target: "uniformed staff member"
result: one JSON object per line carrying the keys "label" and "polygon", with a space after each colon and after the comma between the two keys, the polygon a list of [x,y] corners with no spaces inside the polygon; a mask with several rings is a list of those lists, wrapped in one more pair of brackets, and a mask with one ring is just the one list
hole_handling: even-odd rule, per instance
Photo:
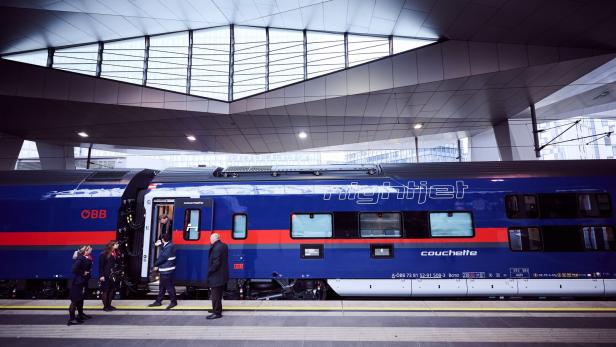
{"label": "uniformed staff member", "polygon": [[175,268],[175,248],[171,240],[171,233],[165,233],[160,240],[154,244],[161,247],[158,258],[155,263],[154,271],[158,270],[160,275],[159,284],[159,292],[156,301],[148,306],[151,307],[161,306],[166,291],[170,292],[169,293],[170,304],[165,309],[170,309],[177,306],[176,294],[173,279],[173,275]]}
{"label": "uniformed staff member", "polygon": [[208,258],[208,274],[207,279],[210,290],[210,295],[212,302],[212,314],[206,317],[208,319],[216,319],[222,317],[222,300],[223,292],[229,277],[228,272],[228,246],[221,241],[218,233],[212,233],[210,237],[211,246],[210,246]]}
{"label": "uniformed staff member", "polygon": [[101,296],[104,311],[111,311],[117,309],[111,305],[120,278],[120,274],[118,260],[119,255],[118,252],[119,243],[115,240],[110,240],[107,244],[104,250],[99,257],[99,268]]}
{"label": "uniformed staff member", "polygon": [[[73,257],[74,261],[71,270],[74,275],[70,289],[70,297],[71,303],[69,307],[69,314],[70,316],[67,325],[81,324],[87,319],[92,318],[84,313],[83,309],[86,287],[91,276],[92,258],[91,253],[93,247],[86,245],[80,247]],[[78,317],[75,316],[76,309],[78,312]]]}

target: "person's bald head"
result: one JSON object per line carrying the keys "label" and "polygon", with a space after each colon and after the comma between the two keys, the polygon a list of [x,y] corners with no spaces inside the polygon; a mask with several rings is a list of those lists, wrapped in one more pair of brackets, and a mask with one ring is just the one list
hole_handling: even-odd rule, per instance
{"label": "person's bald head", "polygon": [[218,233],[212,233],[210,237],[210,242],[211,244],[215,243],[215,242],[220,240],[220,237]]}

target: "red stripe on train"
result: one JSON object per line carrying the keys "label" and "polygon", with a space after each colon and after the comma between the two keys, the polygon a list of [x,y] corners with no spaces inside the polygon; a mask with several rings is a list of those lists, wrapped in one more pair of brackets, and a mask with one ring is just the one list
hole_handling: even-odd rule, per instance
{"label": "red stripe on train", "polygon": [[0,246],[48,246],[81,245],[85,244],[94,245],[103,245],[116,238],[116,231],[86,231],[64,232],[48,232],[42,231],[40,232],[0,232]]}
{"label": "red stripe on train", "polygon": [[[219,233],[222,241],[228,244],[359,244],[382,243],[486,243],[504,243],[508,242],[507,228],[475,228],[475,236],[463,238],[440,238],[418,239],[378,238],[346,239],[294,239],[290,237],[290,231],[285,229],[279,230],[249,230],[246,239],[233,239],[231,236],[231,230],[214,230]],[[175,230],[173,234],[173,242],[178,245],[209,245],[210,231],[201,231],[200,239],[195,241],[189,241],[184,239],[182,230]]]}

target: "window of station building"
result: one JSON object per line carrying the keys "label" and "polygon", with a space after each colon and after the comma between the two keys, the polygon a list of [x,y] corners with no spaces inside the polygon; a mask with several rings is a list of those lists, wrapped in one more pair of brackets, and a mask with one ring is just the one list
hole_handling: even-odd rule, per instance
{"label": "window of station building", "polygon": [[358,212],[334,212],[334,237],[343,239],[356,238],[358,237],[359,223],[359,219]]}
{"label": "window of station building", "polygon": [[582,232],[584,241],[584,245],[586,250],[616,250],[616,238],[614,228],[610,226],[587,226],[582,228]]}
{"label": "window of station building", "polygon": [[403,214],[403,218],[404,234],[406,238],[430,238],[430,228],[429,213],[426,211],[404,211]]}
{"label": "window of station building", "polygon": [[192,209],[186,209],[184,216],[184,231],[183,235],[184,239],[192,241],[200,239],[200,233],[199,229],[200,225],[200,210]]}
{"label": "window of station building", "polygon": [[182,93],[186,93],[186,89],[188,58],[188,53],[189,39],[188,32],[177,33],[150,37],[150,43],[148,63],[147,79],[146,84],[149,86]]}
{"label": "window of station building", "polygon": [[47,66],[48,54],[48,50],[41,50],[37,51],[30,52],[7,55],[2,57],[3,59],[15,61],[30,64],[41,66]]}
{"label": "window of station building", "polygon": [[140,85],[143,81],[143,76],[145,49],[145,39],[141,37],[142,38],[104,43],[103,56],[101,68],[101,77]]}
{"label": "window of station building", "polygon": [[234,40],[235,44],[234,49],[233,86],[233,99],[235,99],[265,91],[266,83],[265,79],[266,51],[266,33],[265,28],[241,27],[234,27]]}
{"label": "window of station building", "polygon": [[395,54],[406,51],[414,49],[436,42],[432,40],[417,39],[402,37],[398,37],[394,36],[392,44],[393,44],[393,53]]}
{"label": "window of station building", "polygon": [[219,100],[228,101],[229,65],[230,35],[230,30],[228,26],[223,27],[194,31],[193,36],[192,61],[191,68],[190,94],[197,95]]}
{"label": "window of station building", "polygon": [[611,206],[610,201],[609,194],[602,193],[598,194],[594,193],[581,193],[577,195],[578,199],[578,205],[580,217],[607,217],[611,216]]}
{"label": "window of station building", "polygon": [[354,66],[369,61],[375,60],[389,55],[389,39],[386,37],[376,37],[356,35],[348,35],[348,56],[349,66]]}
{"label": "window of station building", "polygon": [[291,238],[331,238],[333,234],[333,222],[331,214],[317,213],[300,213],[291,215]]}
{"label": "window of station building", "polygon": [[507,195],[505,198],[505,202],[506,210],[508,218],[537,218],[539,214],[537,201],[537,197],[535,195],[527,194],[520,194],[516,195]]}
{"label": "window of station building", "polygon": [[430,221],[431,237],[472,237],[474,234],[472,216],[470,212],[432,212],[430,215]]}
{"label": "window of station building", "polygon": [[344,69],[345,65],[344,34],[325,33],[321,32],[307,31],[307,77],[310,78],[322,75],[337,70]]}
{"label": "window of station building", "polygon": [[360,213],[359,223],[360,227],[360,236],[363,238],[379,238],[400,237],[402,236],[401,232],[402,228],[401,217],[401,213],[392,213],[379,212],[375,213]]}
{"label": "window of station building", "polygon": [[508,230],[509,238],[510,249],[514,251],[541,251],[542,249],[541,233],[539,228],[533,227],[529,227],[527,228],[511,228]]}
{"label": "window of station building", "polygon": [[98,44],[91,44],[82,46],[61,49],[55,50],[53,58],[53,68],[94,76],[96,76],[99,46]]}
{"label": "window of station building", "polygon": [[233,239],[245,239],[247,236],[247,215],[243,214],[234,214],[233,217],[232,235]]}
{"label": "window of station building", "polygon": [[543,250],[548,251],[566,252],[569,251],[582,251],[585,249],[583,239],[580,234],[580,226],[562,226],[542,226],[542,232]]}
{"label": "window of station building", "polygon": [[294,83],[303,80],[304,74],[303,65],[304,67],[303,44],[303,32],[295,30],[269,29],[269,89],[274,89],[278,87]]}

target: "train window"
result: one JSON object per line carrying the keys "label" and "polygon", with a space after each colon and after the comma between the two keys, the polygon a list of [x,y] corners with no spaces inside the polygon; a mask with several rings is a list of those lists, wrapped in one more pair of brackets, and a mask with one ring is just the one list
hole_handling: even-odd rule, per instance
{"label": "train window", "polygon": [[589,226],[585,227],[582,227],[582,232],[584,241],[584,245],[586,250],[616,250],[616,239],[613,227],[609,226]]}
{"label": "train window", "polygon": [[596,194],[597,201],[599,212],[600,210],[600,217],[611,217],[612,213],[612,211],[610,195],[606,193],[598,193],[600,194]]}
{"label": "train window", "polygon": [[232,235],[233,239],[246,239],[247,235],[247,215],[243,214],[234,214],[233,217],[233,228]]}
{"label": "train window", "polygon": [[511,228],[508,230],[509,236],[510,249],[514,251],[539,251],[542,249],[541,234],[539,228],[533,227],[529,227],[527,228]]}
{"label": "train window", "polygon": [[305,259],[322,259],[324,255],[324,251],[323,253],[324,248],[322,244],[316,244],[318,245],[311,244],[305,245],[307,244],[303,244],[301,245],[300,246],[300,258]]}
{"label": "train window", "polygon": [[599,209],[598,202],[596,194],[588,193],[578,194],[578,204],[579,212],[581,217],[599,217],[601,214]]}
{"label": "train window", "polygon": [[505,200],[506,210],[508,218],[538,218],[538,210],[537,199],[535,195],[527,194],[522,195],[506,195]]}
{"label": "train window", "polygon": [[306,213],[302,213],[300,214],[292,214],[291,219],[291,238],[331,238],[333,234],[332,221],[332,214]]}
{"label": "train window", "polygon": [[359,224],[360,222],[360,236],[364,238],[401,237],[401,217],[400,213],[385,213],[380,212],[376,213],[360,213]]}
{"label": "train window", "polygon": [[543,249],[546,251],[555,251],[559,252],[574,251],[583,251],[585,248],[583,242],[583,238],[580,234],[580,226],[542,226],[542,233]]}
{"label": "train window", "polygon": [[472,237],[474,234],[471,212],[431,212],[430,217],[431,237]]}
{"label": "train window", "polygon": [[199,240],[200,236],[199,228],[200,224],[200,210],[196,209],[186,209],[184,216],[184,231],[183,235],[185,240],[191,240],[189,241]]}
{"label": "train window", "polygon": [[406,238],[430,238],[430,232],[429,213],[426,211],[404,211],[403,214],[403,222],[404,234]]}
{"label": "train window", "polygon": [[549,193],[547,194],[539,194],[539,202],[541,207],[540,212],[541,218],[574,218],[578,217],[578,205],[576,195],[575,193]]}
{"label": "train window", "polygon": [[394,249],[392,244],[371,244],[371,257],[374,258],[393,258],[394,254]]}
{"label": "train window", "polygon": [[358,237],[359,222],[358,217],[358,212],[334,212],[334,237],[343,239],[354,238]]}

